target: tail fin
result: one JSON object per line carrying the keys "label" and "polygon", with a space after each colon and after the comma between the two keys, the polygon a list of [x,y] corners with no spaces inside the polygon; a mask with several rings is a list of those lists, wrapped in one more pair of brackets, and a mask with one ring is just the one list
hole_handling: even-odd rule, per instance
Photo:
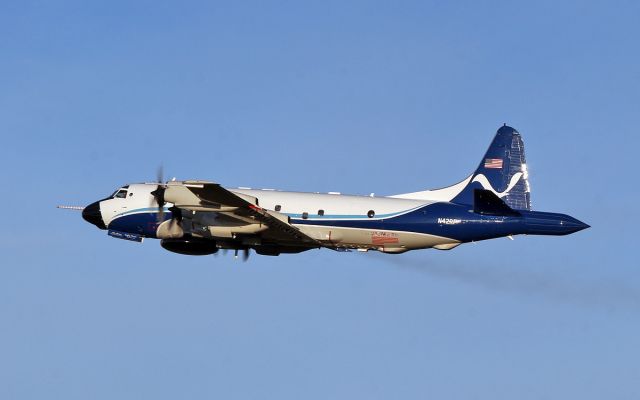
{"label": "tail fin", "polygon": [[494,139],[482,160],[465,187],[451,201],[456,203],[474,205],[474,189],[484,189],[492,192],[511,208],[517,210],[530,210],[530,188],[524,150],[524,145],[520,133],[506,124],[498,130]]}

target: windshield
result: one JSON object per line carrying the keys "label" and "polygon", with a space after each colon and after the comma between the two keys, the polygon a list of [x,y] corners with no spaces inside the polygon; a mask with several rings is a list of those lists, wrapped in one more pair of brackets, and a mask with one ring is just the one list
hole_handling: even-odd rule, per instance
{"label": "windshield", "polygon": [[114,192],[110,197],[113,198],[126,198],[127,194],[128,185],[126,185],[119,189]]}

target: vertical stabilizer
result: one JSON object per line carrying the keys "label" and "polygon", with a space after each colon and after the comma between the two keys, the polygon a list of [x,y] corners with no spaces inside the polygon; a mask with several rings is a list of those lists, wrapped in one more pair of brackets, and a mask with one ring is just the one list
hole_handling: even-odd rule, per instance
{"label": "vertical stabilizer", "polygon": [[519,210],[531,210],[530,189],[524,149],[524,144],[520,133],[511,127],[505,125],[498,130],[487,151],[466,187],[450,201],[462,204],[474,204],[474,189],[490,190],[512,209]]}

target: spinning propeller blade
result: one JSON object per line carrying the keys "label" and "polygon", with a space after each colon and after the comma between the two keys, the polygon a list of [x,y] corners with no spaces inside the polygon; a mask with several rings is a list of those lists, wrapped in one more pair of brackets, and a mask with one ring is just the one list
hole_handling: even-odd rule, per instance
{"label": "spinning propeller blade", "polygon": [[[241,250],[243,250],[243,254],[242,258],[245,263],[248,259],[250,255],[250,250],[249,248],[245,248]],[[239,249],[235,249],[234,252],[234,258],[237,259],[238,257]]]}
{"label": "spinning propeller blade", "polygon": [[164,221],[164,209],[165,201],[164,196],[166,188],[164,182],[163,173],[163,169],[162,165],[157,168],[157,175],[156,179],[158,183],[156,190],[152,191],[151,193],[154,197],[158,205],[157,222],[160,223]]}

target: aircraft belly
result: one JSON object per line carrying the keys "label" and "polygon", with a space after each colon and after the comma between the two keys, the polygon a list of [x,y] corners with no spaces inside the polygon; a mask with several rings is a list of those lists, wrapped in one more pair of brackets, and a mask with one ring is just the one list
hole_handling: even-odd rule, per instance
{"label": "aircraft belly", "polygon": [[460,243],[453,239],[429,234],[410,232],[372,229],[326,226],[318,226],[306,225],[296,225],[303,233],[329,246],[363,249],[371,249],[389,252],[402,252],[415,249],[429,248],[439,246],[456,245]]}

